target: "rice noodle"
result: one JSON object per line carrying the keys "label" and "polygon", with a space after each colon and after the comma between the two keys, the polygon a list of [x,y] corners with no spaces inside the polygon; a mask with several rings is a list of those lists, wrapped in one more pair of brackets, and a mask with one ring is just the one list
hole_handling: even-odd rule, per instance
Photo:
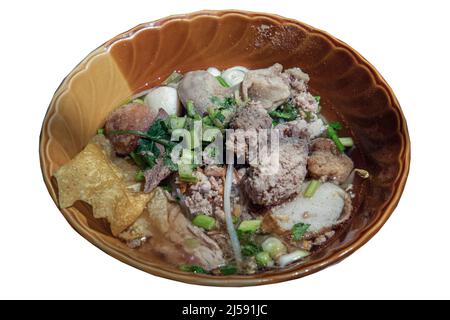
{"label": "rice noodle", "polygon": [[240,244],[233,222],[231,212],[231,190],[233,179],[233,174],[234,170],[233,168],[233,164],[229,164],[227,168],[226,176],[224,186],[224,209],[227,228],[228,233],[230,237],[231,242],[233,251],[238,268],[242,261],[242,258]]}
{"label": "rice noodle", "polygon": [[320,112],[318,115],[318,118],[322,120],[322,121],[326,126],[328,123],[328,121],[325,116],[323,116]]}

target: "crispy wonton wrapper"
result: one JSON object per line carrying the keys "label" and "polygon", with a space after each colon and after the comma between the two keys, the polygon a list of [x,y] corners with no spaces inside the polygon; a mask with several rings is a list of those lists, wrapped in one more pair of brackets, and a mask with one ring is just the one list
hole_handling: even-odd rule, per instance
{"label": "crispy wonton wrapper", "polygon": [[131,225],[141,214],[151,196],[141,192],[133,192],[127,187],[119,168],[114,165],[104,149],[99,144],[89,143],[84,150],[68,163],[60,168],[54,175],[58,182],[60,207],[65,208],[72,206],[76,200],[82,200],[91,205],[93,209],[93,214],[95,218],[105,218],[110,224],[112,233],[114,237]]}

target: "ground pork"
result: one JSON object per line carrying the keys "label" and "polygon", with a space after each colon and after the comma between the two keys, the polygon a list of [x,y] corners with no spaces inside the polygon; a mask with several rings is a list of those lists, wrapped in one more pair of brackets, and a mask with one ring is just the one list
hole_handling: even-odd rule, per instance
{"label": "ground pork", "polygon": [[246,130],[252,128],[257,130],[260,129],[270,129],[272,126],[272,119],[269,115],[267,111],[261,103],[252,101],[246,106],[238,109],[231,122],[230,127],[234,129],[242,129]]}
{"label": "ground pork", "polygon": [[155,187],[159,185],[160,182],[166,178],[171,174],[171,170],[165,165],[163,160],[160,156],[160,158],[158,158],[155,165],[150,169],[145,170],[144,173],[145,179],[145,183],[144,192],[148,193],[152,191]]}
{"label": "ground pork", "polygon": [[242,181],[243,188],[252,202],[259,205],[263,205],[267,206],[277,204],[295,194],[299,191],[306,174],[306,167],[308,151],[308,147],[306,141],[298,138],[285,138],[280,139],[278,155],[274,149],[266,160],[255,165],[251,165],[246,175]]}
{"label": "ground pork", "polygon": [[315,97],[308,92],[301,92],[297,94],[294,94],[292,100],[294,104],[301,112],[305,113],[305,117],[308,113],[317,113],[319,110],[319,104]]}
{"label": "ground pork", "polygon": [[220,219],[223,215],[223,187],[224,183],[222,177],[209,176],[199,171],[194,172],[194,174],[197,178],[198,182],[189,186],[186,192],[185,204],[193,215],[202,214],[213,216],[218,216]]}

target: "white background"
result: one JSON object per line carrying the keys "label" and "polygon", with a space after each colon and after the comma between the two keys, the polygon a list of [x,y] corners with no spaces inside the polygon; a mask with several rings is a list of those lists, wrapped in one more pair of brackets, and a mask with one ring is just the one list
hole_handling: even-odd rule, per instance
{"label": "white background", "polygon": [[[384,298],[450,298],[450,253],[449,242],[450,212],[449,208],[450,190],[448,184],[450,127],[449,122],[449,104],[450,80],[448,31],[450,26],[446,1],[289,1],[233,1],[169,1],[16,1],[2,2],[0,13],[1,38],[0,51],[1,129],[0,203],[0,298],[52,298],[239,299]],[[102,252],[78,235],[63,218],[48,194],[41,177],[38,154],[38,141],[42,120],[54,92],[67,73],[92,50],[108,39],[140,23],[177,13],[207,9],[233,8],[275,13],[300,20],[327,31],[354,47],[378,69],[392,87],[402,106],[409,126],[412,145],[412,159],[409,179],[399,205],[385,226],[370,242],[341,263],[306,278],[274,285],[250,288],[219,288],[194,286],[155,277],[123,264]]]}

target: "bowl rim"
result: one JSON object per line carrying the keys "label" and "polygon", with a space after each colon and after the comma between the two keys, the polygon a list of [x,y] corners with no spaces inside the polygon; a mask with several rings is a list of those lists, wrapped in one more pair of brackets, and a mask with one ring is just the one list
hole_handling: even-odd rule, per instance
{"label": "bowl rim", "polygon": [[[84,238],[104,252],[126,264],[156,276],[191,284],[211,286],[231,286],[235,287],[271,284],[299,278],[312,274],[337,263],[352,254],[371,239],[387,221],[398,204],[406,183],[410,167],[411,147],[407,123],[399,103],[392,89],[375,67],[353,48],[325,31],[313,27],[300,21],[274,14],[231,9],[229,10],[203,10],[189,13],[172,15],[149,22],[140,24],[118,35],[107,41],[86,56],[64,79],[55,92],[44,117],[39,138],[39,154],[41,170],[44,182],[54,202],[69,224]],[[319,259],[313,263],[301,265],[276,273],[265,273],[249,276],[229,276],[223,277],[177,272],[172,269],[163,269],[140,262],[130,256],[122,254],[106,244],[93,237],[88,230],[82,227],[71,217],[76,209],[72,207],[65,209],[59,208],[56,194],[51,182],[51,176],[44,171],[48,164],[45,150],[48,140],[45,136],[44,131],[48,122],[50,112],[54,105],[56,97],[60,95],[66,83],[81,69],[87,66],[92,58],[102,53],[119,41],[134,37],[139,31],[150,28],[161,28],[168,22],[181,19],[191,21],[197,18],[206,16],[221,17],[229,14],[241,15],[248,18],[261,17],[273,20],[279,23],[291,23],[323,37],[334,45],[345,50],[360,64],[369,69],[371,77],[375,84],[385,89],[391,101],[391,106],[398,115],[399,125],[399,131],[403,140],[403,148],[400,153],[402,167],[393,183],[396,187],[390,197],[386,202],[379,218],[366,228],[358,238],[352,240],[343,247],[327,257]]]}

